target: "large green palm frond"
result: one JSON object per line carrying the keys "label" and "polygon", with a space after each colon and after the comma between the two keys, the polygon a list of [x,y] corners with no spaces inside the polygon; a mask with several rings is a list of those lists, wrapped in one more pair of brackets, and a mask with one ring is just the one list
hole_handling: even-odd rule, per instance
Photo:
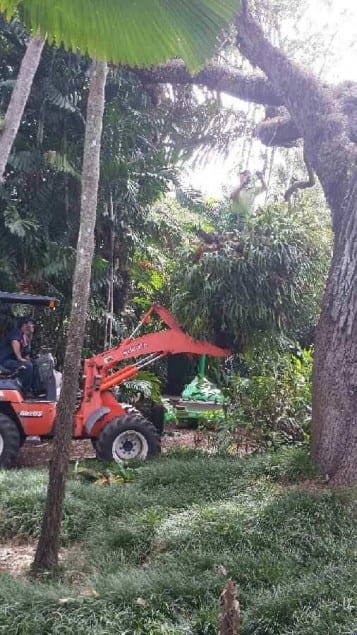
{"label": "large green palm frond", "polygon": [[9,18],[18,10],[22,20],[28,28],[46,34],[50,42],[63,43],[66,48],[80,49],[82,53],[88,52],[91,56],[133,66],[144,66],[157,64],[173,57],[182,57],[190,70],[194,71],[204,64],[212,55],[218,35],[230,22],[239,9],[241,0],[135,0],[55,0],[0,0],[0,11],[5,11]]}

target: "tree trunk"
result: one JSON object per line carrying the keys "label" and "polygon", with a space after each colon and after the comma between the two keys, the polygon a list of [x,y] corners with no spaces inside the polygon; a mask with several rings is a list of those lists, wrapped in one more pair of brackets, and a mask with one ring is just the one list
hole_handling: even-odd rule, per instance
{"label": "tree trunk", "polygon": [[26,52],[22,60],[19,73],[10,100],[5,117],[4,127],[0,135],[0,183],[2,182],[8,159],[19,128],[26,104],[29,97],[34,77],[38,68],[44,44],[44,40],[37,38],[31,38],[27,46]]}
{"label": "tree trunk", "polygon": [[108,211],[109,215],[110,226],[109,233],[109,273],[108,284],[107,307],[107,312],[104,343],[104,349],[112,347],[113,327],[114,305],[114,212],[113,193],[110,187]]}
{"label": "tree trunk", "polygon": [[113,328],[114,304],[114,211],[113,194],[111,190],[110,195],[109,207],[110,229],[110,258],[109,281],[109,292],[110,296],[109,309],[109,324],[108,343],[108,347],[112,348]]}
{"label": "tree trunk", "polygon": [[73,425],[73,414],[75,409],[82,347],[83,343],[90,286],[91,267],[94,250],[94,231],[95,227],[100,163],[100,154],[102,127],[105,99],[105,85],[107,73],[107,66],[105,62],[92,62],[91,76],[88,99],[82,175],[81,215],[73,286],[71,311],[64,365],[63,385],[57,411],[56,428],[52,459],[50,465],[48,491],[40,538],[32,567],[33,574],[38,574],[45,570],[49,570],[57,566],[60,541],[60,533],[67,473]]}
{"label": "tree trunk", "polygon": [[220,597],[221,606],[219,635],[239,635],[241,622],[240,607],[236,592],[236,584],[229,578]]}
{"label": "tree trunk", "polygon": [[323,306],[316,337],[316,349],[314,363],[312,448],[312,456],[334,485],[357,485],[357,290],[356,280],[357,262],[357,172],[355,172],[348,194],[342,220],[335,237],[334,254],[324,297]]}

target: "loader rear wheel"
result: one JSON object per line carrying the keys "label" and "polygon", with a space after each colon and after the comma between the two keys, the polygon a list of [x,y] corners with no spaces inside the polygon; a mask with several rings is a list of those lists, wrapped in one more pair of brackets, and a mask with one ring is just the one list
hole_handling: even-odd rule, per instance
{"label": "loader rear wheel", "polygon": [[98,438],[96,449],[97,458],[104,460],[114,460],[118,462],[136,459],[144,460],[159,454],[161,449],[160,438],[154,426],[142,416],[135,414],[128,414],[121,417],[114,419],[103,428]]}
{"label": "loader rear wheel", "polygon": [[11,418],[0,412],[0,468],[8,468],[13,467],[16,463],[21,443],[19,431],[15,422]]}

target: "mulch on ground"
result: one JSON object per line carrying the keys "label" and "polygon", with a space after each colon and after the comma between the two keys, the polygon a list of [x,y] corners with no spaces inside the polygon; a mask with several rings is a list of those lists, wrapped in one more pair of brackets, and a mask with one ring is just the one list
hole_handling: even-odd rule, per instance
{"label": "mulch on ground", "polygon": [[[163,453],[169,449],[181,447],[190,448],[198,448],[207,449],[208,445],[207,435],[201,431],[182,429],[170,424],[168,425],[162,438],[162,447]],[[52,445],[52,441],[34,441],[26,441],[21,450],[18,462],[18,467],[40,467],[48,464],[51,458]],[[70,461],[74,461],[95,458],[95,452],[92,444],[89,439],[72,441]]]}

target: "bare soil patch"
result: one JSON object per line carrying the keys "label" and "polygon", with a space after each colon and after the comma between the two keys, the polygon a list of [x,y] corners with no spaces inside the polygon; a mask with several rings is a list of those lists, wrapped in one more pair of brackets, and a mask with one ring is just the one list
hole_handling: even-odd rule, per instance
{"label": "bare soil patch", "polygon": [[[197,448],[208,449],[208,441],[207,434],[201,431],[181,429],[171,424],[167,426],[164,436],[162,438],[162,447],[163,453],[169,449],[181,447],[190,448]],[[47,465],[51,459],[52,447],[52,441],[34,441],[26,441],[21,450],[18,462],[18,467],[38,467]],[[89,439],[72,441],[70,461],[81,460],[95,458],[95,452],[92,444]]]}
{"label": "bare soil patch", "polygon": [[0,573],[9,573],[14,576],[21,577],[25,576],[28,572],[34,557],[36,543],[27,541],[25,543],[15,539],[9,541],[0,543]]}

